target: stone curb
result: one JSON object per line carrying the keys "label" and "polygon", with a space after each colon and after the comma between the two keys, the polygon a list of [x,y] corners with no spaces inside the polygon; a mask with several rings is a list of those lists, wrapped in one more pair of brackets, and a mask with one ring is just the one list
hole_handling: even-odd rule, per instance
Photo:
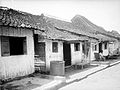
{"label": "stone curb", "polygon": [[53,79],[55,79],[53,81],[40,87],[39,87],[31,90],[56,90],[60,87],[66,84],[70,84],[70,83],[84,79],[93,74],[103,70],[110,67],[120,63],[120,61],[118,61],[113,63],[112,63],[108,65],[101,65],[95,68],[82,72],[78,73],[74,75],[72,75],[68,78],[70,79],[65,80],[67,79],[65,77],[57,76],[53,76],[55,77],[49,76]]}
{"label": "stone curb", "polygon": [[105,65],[103,66],[99,66],[95,68],[91,69],[88,71],[81,72],[72,76],[70,76],[70,79],[66,80],[66,82],[67,84],[77,81],[84,79],[93,74],[106,68],[108,66]]}
{"label": "stone curb", "polygon": [[55,80],[51,82],[40,87],[39,87],[31,90],[55,90],[64,84],[65,84],[65,82],[61,80]]}
{"label": "stone curb", "polygon": [[112,66],[120,63],[120,59],[119,61],[112,63],[109,65]]}
{"label": "stone curb", "polygon": [[77,81],[84,79],[93,74],[103,70],[107,68],[115,65],[120,63],[120,61],[119,61],[106,65],[101,65],[97,67],[86,71],[86,73],[84,72],[79,73],[74,75],[73,77],[71,76],[70,75],[70,79],[66,80],[66,84],[67,84]]}
{"label": "stone curb", "polygon": [[34,89],[31,90],[58,90],[56,89],[66,84],[66,80],[65,82],[66,78],[65,77],[59,76],[53,76],[49,75],[51,76],[48,75],[49,78],[54,79],[53,81],[40,87],[38,87]]}

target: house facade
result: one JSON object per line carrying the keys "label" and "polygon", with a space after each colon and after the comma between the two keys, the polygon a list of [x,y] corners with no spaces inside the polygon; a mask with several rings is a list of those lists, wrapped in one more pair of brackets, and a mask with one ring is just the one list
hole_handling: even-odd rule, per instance
{"label": "house facade", "polygon": [[5,26],[0,26],[0,79],[6,79],[13,78],[26,75],[30,74],[34,72],[34,46],[33,35],[33,31],[25,28],[17,28]]}
{"label": "house facade", "polygon": [[[76,26],[71,22],[64,21],[42,15],[41,16],[37,15],[34,15],[27,13],[11,9],[3,7],[0,7],[0,80],[3,80],[16,77],[23,76],[30,74],[34,72],[36,66],[41,67],[40,70],[46,71],[50,71],[50,62],[53,61],[64,61],[65,63],[65,67],[77,64],[78,63],[83,61],[90,62],[95,59],[95,57],[94,53],[98,53],[102,50],[103,50],[103,54],[104,56],[108,56],[110,52],[111,49],[111,53],[112,52],[119,48],[119,41],[114,40],[114,39],[98,33],[94,33],[96,29],[101,29],[99,28],[92,28],[97,26],[90,24],[92,26],[90,27],[86,25],[84,20],[79,23],[80,27]],[[90,29],[90,32],[86,32],[89,31]],[[84,17],[79,17],[82,18]]]}
{"label": "house facade", "polygon": [[39,60],[37,61],[43,63],[43,62],[45,63],[45,67],[48,72],[50,69],[50,61],[64,61],[65,63],[65,67],[75,65],[77,63],[81,62],[83,60],[87,60],[89,63],[90,58],[89,53],[90,55],[89,51],[87,56],[85,53],[85,49],[84,42],[82,41],[78,41],[73,43],[73,42],[71,43],[70,41],[56,40],[48,39],[47,39],[40,41],[39,39],[38,44],[38,45],[36,49],[38,50],[36,54],[37,55],[38,55]]}
{"label": "house facade", "polygon": [[[50,61],[64,61],[65,63],[65,67],[69,66],[74,65],[77,63],[83,61],[81,60],[87,58],[87,55],[85,58],[84,51],[85,53],[85,48],[86,46],[85,41],[88,41],[88,37],[84,36],[79,36],[67,31],[62,31],[58,29],[51,25],[52,24],[46,23],[48,24],[46,29],[45,36],[41,36],[40,34],[36,34],[36,39],[34,40],[36,43],[35,47],[36,47],[35,53],[39,60],[37,61],[43,63],[43,62],[45,63],[45,67],[48,72],[50,69]],[[83,48],[84,46],[84,50]]]}
{"label": "house facade", "polygon": [[[90,51],[92,51],[91,54],[92,55],[91,58],[92,60],[96,60],[95,59],[94,53],[99,53],[102,49],[103,53],[103,56],[107,57],[108,56],[110,51],[109,49],[111,49],[111,53],[113,51],[114,47],[114,44],[118,49],[118,45],[119,45],[117,41],[117,38],[119,38],[119,33],[115,31],[109,32],[105,30],[105,29],[101,27],[96,25],[83,16],[79,15],[74,16],[71,20],[72,22],[75,26],[76,27],[80,29],[82,29],[86,32],[88,32],[92,34],[94,34],[91,36],[95,37],[94,36],[98,39],[99,42],[97,43],[93,43],[92,45],[93,49]],[[113,48],[109,47],[112,46]],[[90,35],[88,33],[86,34]],[[97,50],[96,48],[97,45]]]}
{"label": "house facade", "polygon": [[119,54],[120,50],[120,41],[118,40],[117,40],[113,42],[109,42],[108,48],[109,46],[109,51],[110,55],[112,55]]}
{"label": "house facade", "polygon": [[55,40],[45,39],[43,40],[39,39],[36,44],[35,47],[36,45],[35,55],[37,55],[38,56],[36,61],[35,62],[35,63],[39,63],[40,65],[43,64],[44,66],[43,72],[44,71],[49,71],[50,69],[50,61],[62,61],[63,59],[63,42],[61,41]]}
{"label": "house facade", "polygon": [[[34,72],[34,30],[41,30],[40,27],[41,27],[38,23],[37,25],[38,20],[37,22],[38,19],[40,23],[40,17],[34,15],[19,11],[7,8],[8,7],[0,7],[0,80],[3,80],[17,77],[24,76],[30,74]],[[33,20],[36,18],[37,20]]]}
{"label": "house facade", "polygon": [[91,61],[97,60],[95,58],[95,54],[93,53],[99,53],[99,43],[97,42],[92,42],[91,45]]}

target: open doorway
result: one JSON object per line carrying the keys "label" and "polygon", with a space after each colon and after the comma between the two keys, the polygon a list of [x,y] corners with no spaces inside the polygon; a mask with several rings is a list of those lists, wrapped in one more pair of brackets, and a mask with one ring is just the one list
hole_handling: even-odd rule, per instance
{"label": "open doorway", "polygon": [[103,51],[102,50],[102,43],[99,43],[99,52]]}
{"label": "open doorway", "polygon": [[63,43],[63,53],[65,64],[65,66],[70,66],[71,64],[71,51],[70,44],[66,43]]}
{"label": "open doorway", "polygon": [[46,57],[45,52],[45,42],[39,42],[38,45],[38,52],[39,58],[43,61],[45,61],[45,55]]}
{"label": "open doorway", "polygon": [[35,54],[36,58],[40,59],[41,61],[45,61],[46,56],[45,47],[45,42],[38,42],[38,35],[36,33],[34,36],[34,42],[35,50]]}

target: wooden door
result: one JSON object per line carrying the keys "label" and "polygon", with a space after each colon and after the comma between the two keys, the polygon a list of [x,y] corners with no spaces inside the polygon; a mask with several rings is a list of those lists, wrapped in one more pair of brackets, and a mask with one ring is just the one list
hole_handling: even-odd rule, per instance
{"label": "wooden door", "polygon": [[71,51],[70,44],[64,43],[63,44],[63,53],[65,64],[65,66],[70,66],[71,64]]}
{"label": "wooden door", "polygon": [[103,51],[102,50],[102,43],[99,43],[99,52]]}
{"label": "wooden door", "polygon": [[38,45],[38,52],[39,58],[43,61],[45,61],[46,54],[45,53],[45,42],[39,42]]}

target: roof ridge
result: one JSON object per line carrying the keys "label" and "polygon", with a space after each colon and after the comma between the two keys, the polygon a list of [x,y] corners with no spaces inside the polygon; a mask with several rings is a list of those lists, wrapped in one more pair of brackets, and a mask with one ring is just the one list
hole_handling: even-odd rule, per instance
{"label": "roof ridge", "polygon": [[10,8],[2,6],[0,6],[0,10],[1,9],[7,10],[10,9]]}
{"label": "roof ridge", "polygon": [[45,13],[43,13],[44,16],[55,19],[63,21],[70,22],[71,24],[71,20],[65,19],[55,16]]}

